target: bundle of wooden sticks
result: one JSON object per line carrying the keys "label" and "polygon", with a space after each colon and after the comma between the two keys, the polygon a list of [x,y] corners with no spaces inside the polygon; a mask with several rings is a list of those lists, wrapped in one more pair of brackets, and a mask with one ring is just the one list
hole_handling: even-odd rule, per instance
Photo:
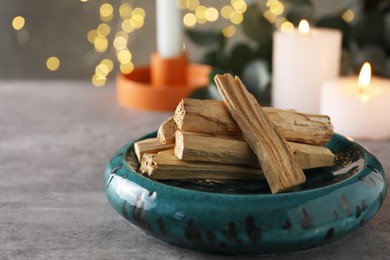
{"label": "bundle of wooden sticks", "polygon": [[216,76],[216,83],[224,101],[191,99],[183,99],[178,105],[174,115],[161,125],[156,138],[146,139],[135,143],[134,148],[140,164],[140,171],[155,179],[191,179],[196,178],[219,179],[257,179],[265,177],[273,193],[284,191],[303,183],[305,179],[302,169],[322,167],[333,165],[334,155],[329,149],[323,146],[328,142],[333,134],[333,128],[329,116],[300,113],[293,110],[283,110],[266,107],[262,108],[238,79],[226,74]]}

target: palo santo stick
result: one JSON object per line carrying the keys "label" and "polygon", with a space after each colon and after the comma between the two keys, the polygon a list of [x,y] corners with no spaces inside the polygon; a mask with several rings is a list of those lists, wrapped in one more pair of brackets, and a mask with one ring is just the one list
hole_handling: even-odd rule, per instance
{"label": "palo santo stick", "polygon": [[259,162],[272,193],[278,193],[292,188],[305,182],[306,179],[302,169],[296,160],[292,151],[285,140],[278,131],[277,127],[273,124],[252,95],[246,89],[240,80],[236,76],[235,80],[229,73],[224,75],[216,75],[215,80],[219,92],[223,98],[232,116],[240,127],[245,139],[258,158]]}
{"label": "palo santo stick", "polygon": [[[259,163],[256,156],[249,146],[246,141],[237,139],[235,136],[223,136],[225,137],[201,135],[194,133],[176,131],[175,144],[175,155],[180,159],[186,161],[212,162],[217,163],[222,163],[246,165],[254,167],[259,167]],[[332,166],[334,161],[334,155],[328,148],[321,146],[316,146],[291,142],[287,142],[293,152],[296,159],[302,168],[302,169],[306,169],[329,166]]]}
{"label": "palo santo stick", "polygon": [[245,140],[238,139],[233,136],[226,136],[223,138],[215,136],[200,135],[196,133],[182,132],[178,130],[175,136],[175,147],[174,149],[176,157],[181,160],[188,161],[211,162],[217,163],[232,164],[246,165],[259,168],[259,163],[256,156],[248,145]]}
{"label": "palo santo stick", "polygon": [[177,126],[174,120],[173,116],[171,117],[161,125],[157,133],[157,138],[161,143],[166,144],[173,144],[175,140],[175,131],[177,130]]}
{"label": "palo santo stick", "polygon": [[[204,100],[185,98],[179,104],[175,112],[174,119],[177,125],[178,129],[188,132],[193,132],[211,134],[241,134],[241,130],[237,124],[233,119],[231,115],[223,101],[209,100]],[[291,141],[319,145],[328,143],[333,134],[333,127],[328,116],[324,115],[305,114],[291,110],[284,110],[267,107],[263,109],[272,121],[278,128],[285,139]]]}
{"label": "palo santo stick", "polygon": [[157,154],[144,154],[141,161],[140,171],[145,174],[147,174],[154,179],[217,179],[221,180],[232,179],[264,179],[262,172],[259,168],[255,168],[236,165],[232,165],[211,163],[207,163],[187,162],[179,160],[174,154],[173,150],[166,151],[160,152]]}
{"label": "palo santo stick", "polygon": [[165,150],[172,149],[174,146],[174,144],[163,144],[158,140],[155,138],[148,138],[150,139],[146,139],[136,142],[134,145],[134,150],[136,155],[138,159],[138,161],[140,161],[144,153],[156,153]]}
{"label": "palo santo stick", "polygon": [[288,142],[288,144],[291,148],[294,154],[295,158],[303,169],[309,169],[313,168],[322,167],[332,166],[334,163],[335,156],[328,148],[321,146],[317,146],[304,144],[300,143]]}

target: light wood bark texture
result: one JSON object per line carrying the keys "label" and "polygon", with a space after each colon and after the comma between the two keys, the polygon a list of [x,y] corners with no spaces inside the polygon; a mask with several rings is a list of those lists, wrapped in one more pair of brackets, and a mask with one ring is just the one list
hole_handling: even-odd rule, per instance
{"label": "light wood bark texture", "polygon": [[136,142],[134,145],[134,151],[137,157],[138,161],[140,161],[144,153],[157,153],[164,150],[173,149],[174,147],[174,143],[164,144],[163,144],[158,140],[155,138],[148,138],[150,139],[146,139]]}
{"label": "light wood bark texture", "polygon": [[[180,159],[186,161],[191,161],[208,162],[247,165],[254,167],[260,167],[256,156],[245,140],[241,140],[235,136],[215,136],[201,135],[194,133],[176,131],[175,154]],[[295,157],[302,169],[307,169],[321,167],[332,166],[334,162],[334,154],[326,147],[291,142],[287,142],[293,152]]]}
{"label": "light wood bark texture", "polygon": [[[186,98],[181,101],[177,107],[174,116],[174,120],[179,130],[190,132],[194,132],[210,134],[241,134],[241,130],[231,115],[223,101],[209,100],[203,100]],[[270,119],[278,128],[283,137],[289,141],[318,145],[328,143],[334,132],[332,124],[330,120],[329,116],[302,113],[291,110],[284,110],[267,107],[263,109]],[[260,105],[254,104],[255,108]]]}
{"label": "light wood bark texture", "polygon": [[221,180],[232,179],[264,179],[262,172],[259,168],[247,167],[246,166],[198,162],[188,162],[180,160],[174,155],[173,149],[171,150],[163,151],[156,154],[144,154],[141,161],[140,170],[143,174],[147,174],[154,179],[217,179]]}
{"label": "light wood bark texture", "polygon": [[279,193],[290,189],[304,183],[306,179],[302,169],[296,160],[292,151],[274,123],[273,124],[256,100],[246,89],[238,77],[234,78],[229,74],[223,75],[216,75],[215,80],[219,92],[223,98],[228,109],[240,128],[246,141],[256,155],[272,193]]}

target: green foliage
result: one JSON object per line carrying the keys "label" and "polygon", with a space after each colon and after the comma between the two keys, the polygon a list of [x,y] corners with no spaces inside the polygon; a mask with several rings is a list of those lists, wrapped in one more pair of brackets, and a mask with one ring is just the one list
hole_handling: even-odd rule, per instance
{"label": "green foliage", "polygon": [[352,35],[354,40],[355,40],[359,47],[370,45],[377,46],[383,48],[385,44],[384,37],[384,18],[378,10],[373,10],[362,14],[360,18],[356,22],[356,23],[352,28]]}
{"label": "green foliage", "polygon": [[190,39],[195,43],[200,46],[208,46],[218,44],[222,40],[223,36],[221,32],[220,31],[212,30],[201,30],[203,31],[197,30],[186,30],[187,34]]}
{"label": "green foliage", "polygon": [[260,9],[257,5],[250,5],[244,15],[244,18],[241,27],[246,36],[250,38],[260,45],[272,38],[273,27],[264,17]]}
{"label": "green foliage", "polygon": [[313,20],[314,16],[314,7],[311,1],[309,0],[285,0],[286,3],[289,3],[289,10],[287,11],[286,18],[296,26],[297,26],[302,19],[305,19],[309,21]]}
{"label": "green foliage", "polygon": [[[338,29],[343,33],[343,43],[341,74],[356,74],[366,60],[371,63],[374,74],[390,78],[390,0],[346,0],[341,4],[342,9],[328,16],[319,18],[315,17],[314,6],[311,0],[282,0],[286,7],[285,17],[296,26],[303,19],[307,19],[319,27]],[[226,43],[230,40],[223,36],[222,32],[217,30],[188,30],[187,34],[194,43],[204,48],[204,54],[200,61],[214,67],[213,72],[210,76],[210,82],[213,82],[213,78],[216,73],[222,73],[231,72],[241,77],[255,95],[261,95],[267,91],[270,84],[270,76],[272,65],[272,36],[275,26],[266,20],[263,15],[264,9],[253,0],[244,14],[244,18],[241,27],[243,34],[251,40],[237,43],[233,47]],[[348,9],[353,9],[355,18],[352,22],[343,21],[342,14]],[[208,95],[214,97],[218,96],[214,89],[208,88]]]}

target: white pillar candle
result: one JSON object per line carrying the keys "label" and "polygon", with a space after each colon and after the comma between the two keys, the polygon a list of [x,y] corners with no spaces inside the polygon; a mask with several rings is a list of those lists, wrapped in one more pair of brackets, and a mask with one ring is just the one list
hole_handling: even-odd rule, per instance
{"label": "white pillar candle", "polygon": [[162,57],[167,58],[171,58],[179,56],[182,52],[183,47],[183,43],[181,13],[176,4],[176,0],[156,0],[156,17],[157,39],[157,53]]}
{"label": "white pillar candle", "polygon": [[301,21],[298,31],[286,32],[278,31],[274,33],[273,53],[272,106],[283,109],[295,109],[299,111],[310,113],[318,113],[319,109],[320,93],[321,86],[324,81],[337,78],[339,74],[341,51],[341,41],[342,37],[341,32],[337,30],[327,29],[309,28],[308,23]]}
{"label": "white pillar candle", "polygon": [[379,78],[372,78],[368,84],[364,82],[364,77],[360,76],[358,81],[358,77],[345,77],[330,81],[324,83],[322,87],[320,107],[320,113],[329,115],[334,126],[335,132],[355,138],[382,139],[390,137],[390,80]]}

